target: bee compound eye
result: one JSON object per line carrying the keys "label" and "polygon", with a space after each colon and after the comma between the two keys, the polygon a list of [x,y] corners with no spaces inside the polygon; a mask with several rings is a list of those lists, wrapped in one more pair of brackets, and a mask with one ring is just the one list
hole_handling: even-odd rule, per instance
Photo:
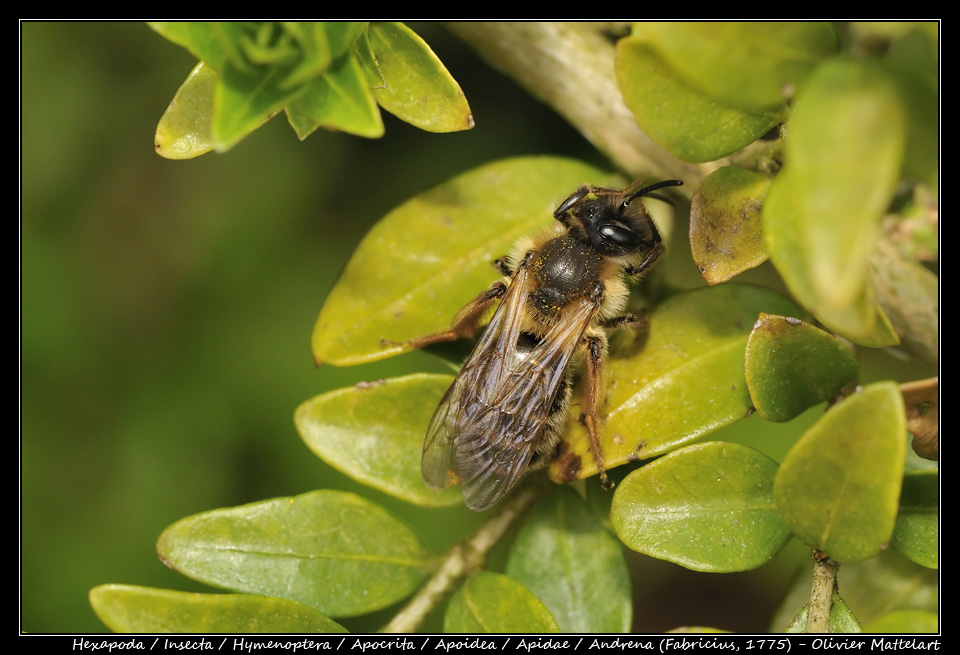
{"label": "bee compound eye", "polygon": [[601,227],[599,231],[603,238],[616,244],[622,246],[629,246],[635,243],[635,235],[629,230],[617,225],[608,224]]}

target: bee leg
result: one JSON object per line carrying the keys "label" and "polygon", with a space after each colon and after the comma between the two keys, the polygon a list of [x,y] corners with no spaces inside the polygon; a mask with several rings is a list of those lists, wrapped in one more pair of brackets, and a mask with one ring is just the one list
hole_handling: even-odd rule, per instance
{"label": "bee leg", "polygon": [[502,275],[505,277],[512,277],[514,270],[507,255],[496,259],[491,262],[492,266]]}
{"label": "bee leg", "polygon": [[635,267],[629,267],[624,269],[629,276],[634,277],[643,272],[655,263],[658,258],[665,252],[665,248],[662,243],[657,243],[649,252],[641,263]]}
{"label": "bee leg", "polygon": [[455,317],[449,330],[432,334],[402,342],[397,342],[381,339],[381,346],[393,345],[409,346],[415,350],[435,343],[454,341],[461,338],[473,336],[484,313],[492,303],[500,298],[505,294],[507,287],[501,280],[493,284],[490,288],[483,292],[462,308]]}
{"label": "bee leg", "polygon": [[600,320],[599,325],[604,328],[615,329],[645,330],[649,323],[649,319],[646,313],[638,315],[636,314],[627,314]]}
{"label": "bee leg", "polygon": [[599,333],[585,336],[585,345],[587,352],[584,391],[584,396],[582,401],[583,419],[589,433],[594,457],[597,463],[603,487],[608,490],[614,486],[608,480],[605,469],[598,425],[599,415],[604,399],[603,372],[603,360],[607,347],[606,337]]}

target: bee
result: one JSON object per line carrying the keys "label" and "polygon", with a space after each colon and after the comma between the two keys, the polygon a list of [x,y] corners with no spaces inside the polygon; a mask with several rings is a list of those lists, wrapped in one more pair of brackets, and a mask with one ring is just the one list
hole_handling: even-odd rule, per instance
{"label": "bee", "polygon": [[683,184],[677,179],[638,188],[640,181],[622,190],[583,185],[561,203],[553,214],[558,223],[550,230],[519,241],[511,255],[493,262],[504,277],[474,299],[456,315],[449,330],[409,341],[413,348],[473,336],[495,302],[500,301],[472,351],[434,413],[425,438],[422,457],[422,474],[427,487],[439,489],[460,483],[466,505],[475,511],[487,510],[511,490],[526,472],[545,466],[555,457],[571,395],[571,363],[583,353],[585,357],[584,390],[580,407],[604,486],[609,488],[603,464],[598,422],[604,398],[603,362],[607,349],[606,328],[635,328],[642,323],[636,315],[622,314],[629,293],[623,273],[634,278],[650,268],[664,251],[659,232],[639,198],[661,188]]}

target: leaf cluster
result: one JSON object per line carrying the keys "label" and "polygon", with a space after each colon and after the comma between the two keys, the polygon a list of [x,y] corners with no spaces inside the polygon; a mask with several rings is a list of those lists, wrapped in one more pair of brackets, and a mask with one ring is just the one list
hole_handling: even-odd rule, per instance
{"label": "leaf cluster", "polygon": [[[689,240],[694,262],[708,285],[680,290],[668,271],[655,270],[632,302],[646,304],[650,329],[612,341],[602,440],[605,463],[621,480],[614,494],[597,498],[585,481],[598,471],[586,432],[572,407],[559,459],[547,471],[555,487],[533,476],[476,533],[443,555],[430,553],[404,521],[370,500],[339,491],[320,491],[192,516],[168,528],[157,546],[164,563],[193,578],[243,595],[202,595],[105,585],[90,594],[97,613],[114,630],[341,630],[332,619],[368,614],[414,596],[385,630],[411,630],[450,593],[442,624],[450,632],[623,632],[635,627],[626,548],[697,571],[736,572],[764,566],[793,538],[815,552],[814,578],[826,576],[823,594],[788,595],[771,629],[935,631],[939,499],[936,380],[903,391],[892,373],[858,387],[864,358],[899,343],[925,366],[938,366],[938,279],[924,261],[937,246],[916,224],[935,219],[937,191],[936,26],[812,23],[635,24],[610,55],[623,100],[647,135],[680,161],[712,163],[691,187]],[[403,203],[379,222],[360,244],[319,313],[311,343],[318,364],[353,365],[403,353],[406,340],[445,329],[458,310],[498,276],[488,262],[507,253],[519,237],[550,226],[556,203],[583,183],[611,186],[627,180],[579,162],[551,156],[499,161],[460,175]],[[414,506],[464,508],[456,489],[429,491],[418,475],[423,434],[451,376],[416,374],[347,387],[306,401],[296,411],[296,427],[314,454],[362,484]],[[347,27],[326,61],[296,37],[330,27],[240,27],[232,50],[219,27],[156,27],[172,40],[181,39],[217,72],[211,85],[218,90],[242,73],[272,91],[255,120],[212,120],[220,148],[283,107],[296,130],[297,103],[283,89],[310,87],[339,66],[356,66],[382,107],[377,85],[390,77],[385,33],[407,34],[396,24]],[[486,569],[485,556],[514,522],[521,523],[501,573]],[[650,199],[647,207],[675,245],[680,239],[670,207]],[[785,424],[787,435],[752,441],[746,434],[757,422]],[[908,450],[910,433],[925,435],[921,460]],[[760,265],[757,285],[728,281]],[[228,91],[211,91],[224,115]]]}
{"label": "leaf cluster", "polygon": [[231,22],[151,22],[153,29],[201,59],[178,91],[158,125],[155,144],[158,154],[171,159],[189,159],[213,150],[223,153],[282,110],[301,141],[321,127],[370,138],[381,137],[385,131],[378,106],[411,124],[431,132],[448,132],[472,128],[474,122],[462,91],[427,44],[402,23],[326,22],[275,22],[253,23]]}

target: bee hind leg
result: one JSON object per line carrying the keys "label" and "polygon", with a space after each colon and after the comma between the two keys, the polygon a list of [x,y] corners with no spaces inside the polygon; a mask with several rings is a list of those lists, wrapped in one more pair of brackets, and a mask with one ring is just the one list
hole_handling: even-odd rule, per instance
{"label": "bee hind leg", "polygon": [[588,335],[584,339],[587,352],[586,365],[584,380],[584,396],[582,401],[583,421],[589,433],[594,457],[596,461],[603,487],[608,490],[614,488],[607,478],[599,429],[599,415],[604,399],[603,370],[603,360],[607,347],[606,337],[600,333]]}
{"label": "bee hind leg", "polygon": [[432,344],[457,340],[461,338],[474,336],[480,321],[486,311],[492,303],[499,299],[506,293],[507,285],[499,280],[461,309],[455,317],[449,330],[432,334],[402,342],[396,342],[381,338],[381,346],[401,346],[418,349]]}

